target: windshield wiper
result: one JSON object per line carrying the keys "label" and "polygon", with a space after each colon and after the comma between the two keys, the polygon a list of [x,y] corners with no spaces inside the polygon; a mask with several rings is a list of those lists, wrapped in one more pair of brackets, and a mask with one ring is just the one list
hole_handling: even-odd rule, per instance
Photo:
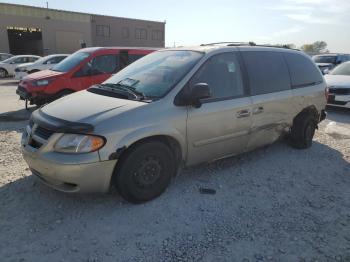
{"label": "windshield wiper", "polygon": [[[125,93],[131,94],[136,100],[144,101],[146,100],[150,100],[145,94],[141,92],[130,86],[120,84],[120,83],[115,84],[113,83],[104,83],[97,86],[106,87],[110,87],[108,88],[119,90]],[[131,96],[130,98],[132,98]]]}

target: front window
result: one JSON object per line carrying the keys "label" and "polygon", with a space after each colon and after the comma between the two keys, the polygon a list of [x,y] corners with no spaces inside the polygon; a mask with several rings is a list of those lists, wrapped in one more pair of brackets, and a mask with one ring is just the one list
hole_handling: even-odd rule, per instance
{"label": "front window", "polygon": [[346,75],[350,76],[350,63],[345,63],[341,64],[332,70],[330,74],[333,75]]}
{"label": "front window", "polygon": [[335,64],[336,62],[336,56],[325,56],[321,55],[323,56],[315,56],[312,58],[315,63],[328,63]]}
{"label": "front window", "polygon": [[61,72],[67,72],[69,71],[78,65],[84,60],[91,55],[89,54],[91,53],[83,52],[77,52],[69,56],[61,62],[54,66],[51,70]]}
{"label": "front window", "polygon": [[193,67],[200,59],[204,54],[200,52],[190,51],[159,51],[150,54],[138,60],[125,68],[104,82],[104,84],[113,84],[127,86],[131,87],[136,92],[141,93],[150,98],[158,98],[162,97],[176,85]]}

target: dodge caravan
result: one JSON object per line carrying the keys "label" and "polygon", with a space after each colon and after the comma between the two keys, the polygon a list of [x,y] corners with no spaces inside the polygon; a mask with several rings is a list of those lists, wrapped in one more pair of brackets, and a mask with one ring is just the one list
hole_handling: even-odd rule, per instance
{"label": "dodge caravan", "polygon": [[210,44],[197,47],[160,50],[140,59],[102,83],[58,100],[35,111],[22,137],[22,153],[33,174],[45,183],[63,192],[106,192],[113,184],[126,200],[136,203],[147,201],[159,196],[167,187],[182,165],[189,166],[243,153],[272,143],[286,135],[292,146],[301,149],[310,148],[318,122],[325,118],[326,99],[325,94],[326,84],[321,73],[311,59],[300,51],[278,48],[233,43],[229,44]]}

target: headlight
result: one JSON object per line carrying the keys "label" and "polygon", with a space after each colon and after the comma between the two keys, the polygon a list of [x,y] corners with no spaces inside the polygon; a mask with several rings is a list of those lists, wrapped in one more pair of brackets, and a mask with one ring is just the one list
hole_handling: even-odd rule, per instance
{"label": "headlight", "polygon": [[45,86],[47,85],[55,79],[45,79],[43,80],[39,80],[35,82],[35,85],[38,86]]}
{"label": "headlight", "polygon": [[105,139],[101,137],[92,135],[69,134],[64,134],[56,143],[54,147],[55,152],[70,153],[85,153],[97,151],[105,145]]}

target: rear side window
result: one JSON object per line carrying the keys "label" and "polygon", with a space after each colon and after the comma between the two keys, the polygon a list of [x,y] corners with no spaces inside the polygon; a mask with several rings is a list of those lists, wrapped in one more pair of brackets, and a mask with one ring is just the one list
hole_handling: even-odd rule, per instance
{"label": "rear side window", "polygon": [[289,53],[285,53],[284,55],[289,68],[290,73],[291,77],[292,88],[297,88],[304,87],[324,82],[323,81],[321,73],[314,63],[309,59],[300,54]]}
{"label": "rear side window", "polygon": [[278,52],[262,51],[245,51],[247,52],[242,52],[242,54],[248,73],[250,90],[252,95],[258,95],[282,91],[286,90],[290,90],[290,78],[287,66],[282,54]]}

